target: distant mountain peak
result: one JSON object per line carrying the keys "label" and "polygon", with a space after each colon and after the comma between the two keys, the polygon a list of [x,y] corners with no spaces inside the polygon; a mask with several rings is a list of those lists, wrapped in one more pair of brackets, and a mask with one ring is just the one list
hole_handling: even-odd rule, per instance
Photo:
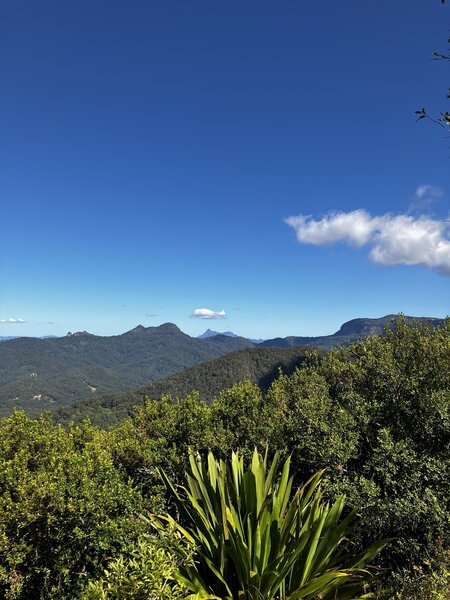
{"label": "distant mountain peak", "polygon": [[[345,322],[334,335],[339,336],[353,335],[364,336],[379,335],[383,333],[385,327],[392,327],[401,316],[397,314],[389,314],[379,318],[358,318]],[[406,322],[410,324],[414,322],[422,322],[434,326],[438,326],[442,324],[442,319],[430,317],[416,317],[404,315],[401,317],[404,318]]]}
{"label": "distant mountain peak", "polygon": [[155,327],[155,326],[146,327],[141,324],[130,330],[125,334],[143,334],[158,333],[156,332],[163,333],[167,333],[171,332],[176,333],[181,333],[181,330],[175,324],[168,322]]}
{"label": "distant mountain peak", "polygon": [[219,333],[208,328],[204,333],[198,336],[198,337],[202,338],[203,337],[209,337],[213,335],[217,335]]}
{"label": "distant mountain peak", "polygon": [[178,326],[173,323],[169,322],[162,324],[156,328],[161,331],[166,331],[181,332],[181,331]]}
{"label": "distant mountain peak", "polygon": [[139,324],[139,325],[129,331],[128,333],[142,333],[146,331],[147,331],[148,328],[144,327],[143,325]]}
{"label": "distant mountain peak", "polygon": [[210,337],[219,336],[219,335],[229,337],[239,337],[238,335],[230,331],[224,332],[220,332],[214,331],[208,328],[204,333],[198,336],[198,339],[206,339]]}
{"label": "distant mountain peak", "polygon": [[68,332],[66,335],[66,337],[79,337],[94,336],[94,334],[92,334],[86,331],[77,331],[79,332],[71,333],[73,332]]}

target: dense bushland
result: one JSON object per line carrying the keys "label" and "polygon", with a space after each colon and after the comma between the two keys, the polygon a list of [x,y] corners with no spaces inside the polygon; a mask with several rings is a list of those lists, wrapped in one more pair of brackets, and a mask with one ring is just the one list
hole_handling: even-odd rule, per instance
{"label": "dense bushland", "polygon": [[100,572],[102,563],[106,558],[119,554],[138,535],[140,528],[138,517],[146,505],[139,490],[130,481],[125,479],[114,465],[109,447],[110,441],[107,434],[88,425],[67,430],[53,425],[50,418],[44,416],[35,422],[18,411],[12,417],[2,420],[0,428],[0,591],[5,598],[52,598],[75,597],[89,578]]}
{"label": "dense bushland", "polygon": [[[292,375],[280,375],[264,395],[254,383],[244,381],[220,392],[209,405],[196,392],[177,402],[168,396],[149,400],[135,411],[133,416],[112,431],[104,432],[88,424],[64,429],[44,417],[34,422],[19,412],[0,422],[0,593],[6,598],[77,598],[84,592],[86,598],[116,598],[114,590],[141,584],[140,592],[121,597],[165,597],[154,590],[164,589],[168,598],[184,598],[188,591],[171,587],[170,581],[182,561],[190,562],[192,549],[182,546],[174,531],[158,535],[142,515],[169,512],[175,518],[179,515],[160,478],[160,468],[176,483],[189,467],[189,447],[206,457],[208,450],[224,459],[237,449],[248,463],[255,447],[262,455],[268,447],[269,461],[278,451],[282,459],[290,458],[294,490],[320,469],[325,469],[322,482],[323,494],[331,503],[345,493],[347,512],[356,507],[359,518],[351,536],[355,551],[385,537],[392,540],[376,558],[379,574],[371,584],[378,598],[446,598],[450,596],[449,570],[450,537],[450,321],[438,330],[422,325],[411,326],[400,320],[394,330],[322,356],[312,355]],[[139,573],[151,573],[144,591]]]}

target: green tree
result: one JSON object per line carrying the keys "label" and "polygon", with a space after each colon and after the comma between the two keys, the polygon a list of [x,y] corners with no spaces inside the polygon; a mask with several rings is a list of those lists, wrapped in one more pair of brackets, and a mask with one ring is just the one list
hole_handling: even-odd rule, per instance
{"label": "green tree", "polygon": [[198,392],[193,392],[183,399],[175,400],[169,396],[164,396],[159,400],[147,400],[143,406],[136,407],[133,416],[118,427],[114,433],[113,451],[116,465],[124,469],[134,482],[141,486],[146,495],[156,496],[161,480],[156,474],[156,468],[161,467],[174,476],[181,474],[187,465],[188,447],[192,446],[197,449],[207,448],[217,444],[221,447],[222,443],[213,432],[211,421],[211,410],[207,403],[201,399]]}
{"label": "green tree", "polygon": [[227,451],[239,449],[244,453],[246,449],[252,451],[256,447],[262,448],[266,446],[269,433],[270,417],[267,413],[261,391],[257,385],[246,380],[221,392],[214,400],[212,404],[212,425],[216,442],[215,446],[217,450]]}
{"label": "green tree", "polygon": [[86,583],[87,578],[100,572],[102,563],[109,556],[114,556],[136,536],[141,526],[135,516],[143,509],[140,495],[113,465],[107,433],[99,431],[87,424],[66,430],[53,425],[49,416],[44,416],[37,420],[28,419],[23,412],[17,412],[0,423],[0,596],[11,599],[43,599],[74,598]]}
{"label": "green tree", "polygon": [[326,378],[316,370],[317,364],[297,369],[292,376],[281,375],[272,385],[267,395],[266,404],[272,427],[270,438],[270,445],[284,451],[291,456],[293,467],[300,477],[307,478],[318,469],[326,468],[332,472],[336,472],[340,476],[344,467],[357,450],[358,433],[355,420],[345,406],[337,406],[330,394]]}
{"label": "green tree", "polygon": [[450,319],[442,329],[419,324],[410,326],[400,318],[393,330],[387,330],[383,337],[373,337],[357,343],[346,349],[331,352],[320,364],[319,371],[326,380],[336,412],[343,408],[353,416],[357,433],[356,450],[344,465],[341,477],[336,477],[333,483],[336,493],[346,493],[353,504],[363,506],[363,535],[371,539],[378,536],[394,538],[384,557],[389,564],[410,565],[436,554],[439,548],[450,549],[450,497],[448,483],[450,476]]}

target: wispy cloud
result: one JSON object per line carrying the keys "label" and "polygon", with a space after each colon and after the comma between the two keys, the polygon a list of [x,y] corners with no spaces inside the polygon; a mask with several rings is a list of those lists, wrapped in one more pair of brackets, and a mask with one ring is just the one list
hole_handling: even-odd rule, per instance
{"label": "wispy cloud", "polygon": [[284,221],[294,229],[299,243],[304,244],[322,245],[345,242],[354,247],[370,246],[369,257],[376,264],[385,266],[404,265],[420,265],[436,271],[445,276],[450,276],[450,221],[433,219],[423,215],[416,217],[407,214],[374,216],[362,209],[350,212],[331,213],[318,220],[314,220],[311,216],[297,215],[288,218]]}
{"label": "wispy cloud", "polygon": [[0,324],[11,324],[26,323],[26,321],[22,319],[18,318],[6,318],[8,319],[2,318],[4,319],[0,319]]}
{"label": "wispy cloud", "polygon": [[436,186],[428,184],[422,184],[417,187],[407,212],[410,214],[413,213],[427,212],[429,215],[433,206],[443,195],[443,191]]}
{"label": "wispy cloud", "polygon": [[443,196],[443,192],[439,187],[428,184],[423,184],[418,186],[414,194],[417,199],[421,200],[425,198],[440,198]]}
{"label": "wispy cloud", "polygon": [[207,319],[226,319],[226,314],[224,310],[218,311],[214,311],[208,308],[196,308],[190,316],[194,318]]}

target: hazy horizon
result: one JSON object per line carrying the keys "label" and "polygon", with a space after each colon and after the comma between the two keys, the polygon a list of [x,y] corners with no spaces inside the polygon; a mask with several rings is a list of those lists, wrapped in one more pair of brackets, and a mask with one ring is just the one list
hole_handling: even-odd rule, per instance
{"label": "hazy horizon", "polygon": [[[197,338],[208,331],[212,331],[218,334],[223,334],[231,333],[244,338],[251,339],[263,340],[293,336],[294,337],[318,337],[332,335],[337,332],[344,323],[340,323],[332,330],[314,334],[306,334],[294,331],[286,335],[274,335],[269,337],[265,337],[248,335],[236,330],[232,330],[228,328],[209,326],[207,325],[199,329],[199,333],[189,333],[176,323],[168,321],[159,323],[153,325],[145,326],[139,323],[124,331],[117,331],[105,334],[93,331],[89,331],[85,329],[75,329],[67,331],[65,334],[57,335],[50,334],[39,336],[28,335],[25,333],[20,333],[18,329],[16,334],[9,336],[0,335],[0,339],[8,337],[16,338],[17,337],[46,337],[50,338],[57,337],[64,337],[70,334],[84,333],[91,334],[96,336],[105,337],[115,336],[127,333],[138,327],[153,328],[157,328],[166,325],[174,325],[191,337]],[[418,318],[447,318],[449,315],[442,317],[435,317],[435,315],[406,315]],[[390,315],[381,315],[377,317],[354,317],[355,320],[368,318],[375,319],[381,318]]]}

